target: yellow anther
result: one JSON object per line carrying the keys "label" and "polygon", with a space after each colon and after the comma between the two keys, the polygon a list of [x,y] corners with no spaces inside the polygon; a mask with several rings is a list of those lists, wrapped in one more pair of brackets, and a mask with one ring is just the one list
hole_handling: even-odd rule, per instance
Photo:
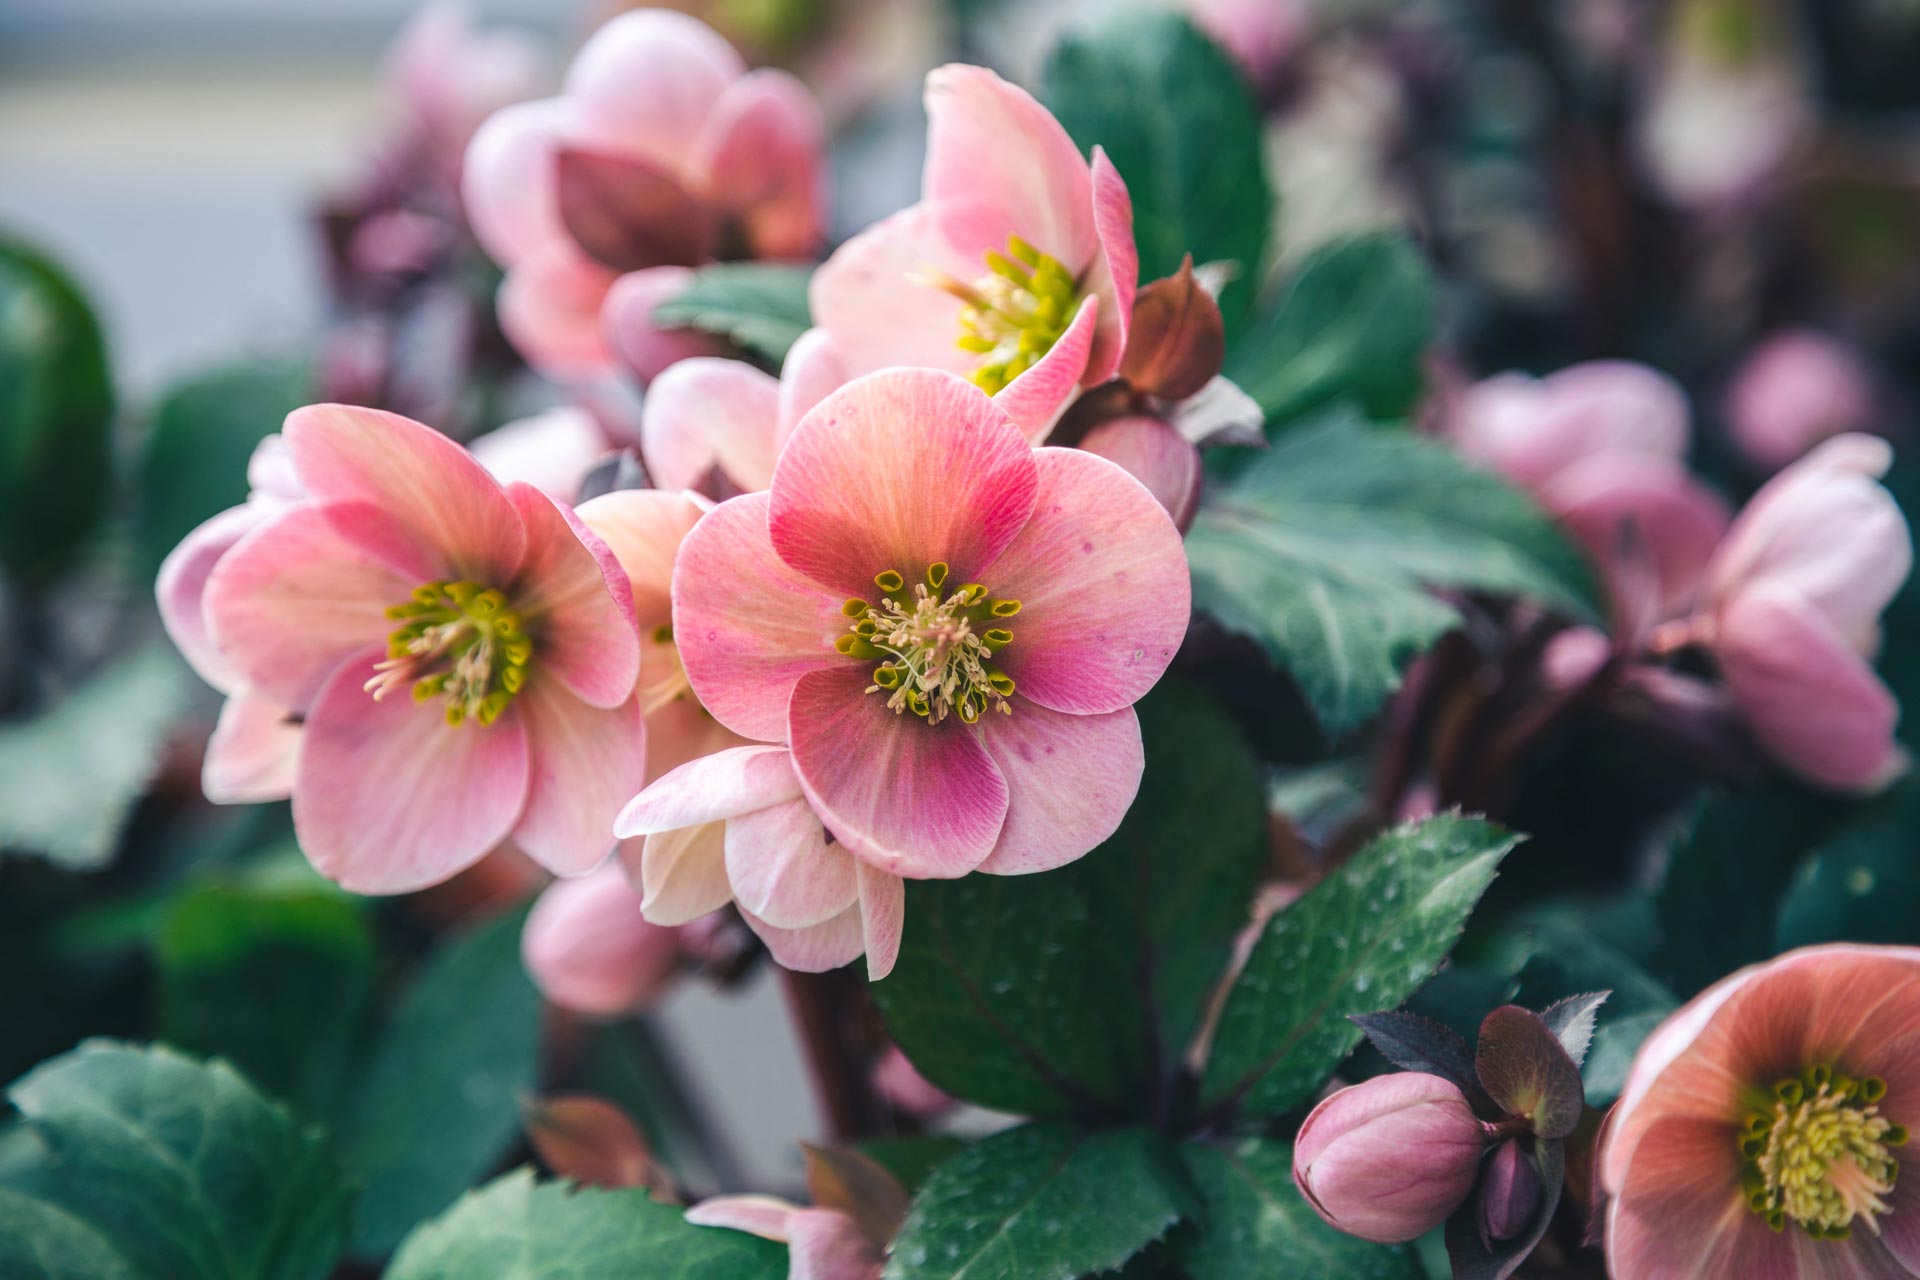
{"label": "yellow anther", "polygon": [[859,598],[849,598],[841,607],[842,614],[849,618],[861,618],[871,609],[867,601]]}
{"label": "yellow anther", "polygon": [[1814,1240],[1846,1239],[1857,1221],[1878,1235],[1878,1218],[1890,1208],[1884,1198],[1891,1192],[1899,1167],[1889,1150],[1905,1142],[1906,1132],[1880,1114],[1877,1102],[1886,1095],[1884,1081],[1876,1077],[1857,1079],[1818,1064],[1773,1086],[1773,1103],[1746,1116],[1738,1146],[1743,1161],[1742,1186],[1749,1206],[1778,1231],[1791,1219]]}
{"label": "yellow anther", "polygon": [[886,570],[874,576],[874,582],[883,592],[891,594],[903,589],[905,581],[903,575],[896,570]]}
{"label": "yellow anther", "polygon": [[388,618],[401,624],[388,637],[387,656],[365,688],[377,699],[405,686],[415,702],[424,704],[437,698],[445,701],[444,717],[449,725],[494,723],[526,683],[535,646],[525,629],[525,621],[504,593],[471,581],[431,582],[413,590],[408,600],[386,610]]}
{"label": "yellow anther", "polygon": [[988,612],[995,617],[1005,618],[1015,616],[1021,610],[1021,602],[1015,599],[991,600],[988,606]]}
{"label": "yellow anther", "polygon": [[951,568],[945,561],[937,561],[929,565],[925,575],[928,586],[935,591],[941,589],[948,577]]}

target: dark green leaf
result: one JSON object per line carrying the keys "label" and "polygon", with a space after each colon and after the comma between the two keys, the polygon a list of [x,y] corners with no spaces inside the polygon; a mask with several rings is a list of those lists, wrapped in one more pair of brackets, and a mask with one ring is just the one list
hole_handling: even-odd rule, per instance
{"label": "dark green leaf", "polygon": [[1376,420],[1390,420],[1410,412],[1424,384],[1423,356],[1432,334],[1434,304],[1432,274],[1418,248],[1399,234],[1370,234],[1316,248],[1254,311],[1253,318],[1229,351],[1225,374],[1253,397],[1267,415],[1270,429],[1337,402],[1351,401]]}
{"label": "dark green leaf", "polygon": [[812,325],[807,297],[811,267],[765,263],[727,263],[698,268],[694,282],[685,290],[654,308],[654,320],[664,328],[690,328],[724,337],[778,367],[791,345]]}
{"label": "dark green leaf", "polygon": [[314,1280],[328,1274],[345,1239],[349,1196],[334,1159],[317,1130],[303,1129],[286,1108],[264,1097],[224,1063],[201,1064],[163,1047],[144,1049],[111,1042],[94,1042],[36,1069],[14,1085],[8,1096],[46,1144],[64,1208],[94,1226],[142,1275],[203,1280]]}
{"label": "dark green leaf", "polygon": [[876,1140],[860,1144],[858,1150],[882,1166],[910,1193],[917,1190],[935,1168],[967,1146],[967,1140],[955,1135],[938,1134],[904,1138]]}
{"label": "dark green leaf", "polygon": [[1920,839],[1920,776],[1909,774],[1881,797],[1846,813],[1814,843],[1785,890],[1772,942],[1773,951],[1836,941],[1907,945],[1920,944],[1920,923],[1912,907],[1920,895],[1920,863],[1914,855]]}
{"label": "dark green leaf", "polygon": [[24,577],[44,577],[62,568],[95,526],[105,506],[111,485],[109,440],[113,411],[113,392],[103,339],[96,319],[78,289],[50,262],[19,244],[0,240],[0,566]]}
{"label": "dark green leaf", "polygon": [[894,1245],[886,1276],[891,1280],[1062,1280],[1115,1269],[1173,1226],[1188,1208],[1189,1194],[1174,1154],[1157,1134],[1146,1130],[1089,1131],[1058,1123],[1032,1123],[981,1140],[939,1166],[921,1189]]}
{"label": "dark green leaf", "polygon": [[575,1189],[562,1183],[536,1183],[530,1171],[520,1169],[463,1198],[446,1213],[410,1233],[385,1274],[385,1280],[669,1280],[782,1280],[788,1270],[786,1247],[742,1232],[688,1225],[679,1209],[656,1203],[642,1190]]}
{"label": "dark green leaf", "polygon": [[1349,1015],[1398,1006],[1424,983],[1451,948],[1469,914],[1495,875],[1499,861],[1520,839],[1480,819],[1449,814],[1390,830],[1270,921],[1227,999],[1202,1084],[1202,1100],[1207,1107],[1236,1102],[1255,1115],[1279,1115],[1308,1102],[1362,1036]]}
{"label": "dark green leaf", "polygon": [[1194,1224],[1177,1238],[1176,1249],[1191,1280],[1272,1280],[1277,1277],[1337,1277],[1341,1280],[1422,1280],[1423,1272],[1409,1247],[1377,1245],[1345,1234],[1326,1224],[1302,1198],[1291,1177],[1292,1147],[1284,1142],[1248,1137],[1225,1149],[1188,1143],[1180,1152],[1204,1205]]}
{"label": "dark green leaf", "polygon": [[1264,172],[1259,118],[1242,75],[1224,52],[1174,13],[1142,10],[1108,17],[1086,31],[1070,34],[1056,46],[1043,73],[1044,99],[1082,150],[1103,146],[1128,187],[1132,200],[1142,282],[1170,275],[1189,252],[1197,263],[1228,260],[1238,266],[1239,280],[1222,294],[1222,309],[1231,327],[1244,309],[1265,252],[1275,202]]}
{"label": "dark green leaf", "polygon": [[447,1206],[498,1161],[520,1127],[519,1097],[532,1091],[536,1078],[541,1000],[520,964],[519,935],[524,912],[514,912],[449,941],[431,960],[406,993],[364,1080],[343,1147],[348,1168],[365,1182],[353,1246],[358,1254],[375,1255],[389,1251],[415,1223]]}
{"label": "dark green leaf", "polygon": [[1430,588],[1470,589],[1531,596],[1583,616],[1592,613],[1592,577],[1584,560],[1544,514],[1499,478],[1474,468],[1443,446],[1407,432],[1374,428],[1345,411],[1288,434],[1242,474],[1210,490],[1188,538],[1196,608],[1260,644],[1299,684],[1331,737],[1363,723],[1398,686],[1406,663],[1458,623],[1456,608],[1430,593]]}
{"label": "dark green leaf", "polygon": [[119,1253],[110,1238],[82,1219],[55,1204],[0,1187],[0,1280],[142,1280],[141,1274]]}

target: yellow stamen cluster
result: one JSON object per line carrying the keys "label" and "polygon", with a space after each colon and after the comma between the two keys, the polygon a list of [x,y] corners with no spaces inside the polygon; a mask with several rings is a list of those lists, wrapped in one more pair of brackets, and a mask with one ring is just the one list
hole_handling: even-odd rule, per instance
{"label": "yellow stamen cluster", "polygon": [[1014,639],[1004,622],[1019,612],[1019,600],[991,598],[985,585],[971,582],[943,595],[951,571],[944,561],[928,567],[923,580],[908,586],[902,573],[888,569],[873,579],[882,594],[876,603],[857,598],[847,601],[842,612],[851,620],[848,633],[835,642],[840,653],[861,661],[878,661],[868,693],[886,693],[886,706],[897,714],[910,711],[930,724],[939,724],[951,714],[972,725],[990,710],[1010,715],[1014,680],[995,666],[991,658]]}
{"label": "yellow stamen cluster", "polygon": [[1080,297],[1079,284],[1061,262],[1017,236],[1011,236],[1008,255],[989,250],[984,256],[988,272],[968,283],[942,274],[925,280],[967,303],[960,314],[959,348],[979,356],[970,379],[990,394],[996,394],[1048,353],[1070,324]]}
{"label": "yellow stamen cluster", "polygon": [[1887,1089],[1879,1077],[1855,1079],[1818,1064],[1774,1086],[1771,1104],[1756,1107],[1741,1129],[1740,1150],[1744,1160],[1743,1187],[1750,1207],[1778,1231],[1791,1219],[1815,1239],[1846,1239],[1856,1218],[1878,1235],[1877,1218],[1889,1210],[1884,1198],[1892,1190],[1899,1166],[1889,1150],[1907,1142],[1907,1131],[1881,1114],[1878,1105]]}
{"label": "yellow stamen cluster", "polygon": [[534,646],[524,629],[524,619],[499,591],[468,580],[431,582],[415,589],[410,600],[386,609],[386,617],[402,624],[389,637],[388,656],[365,687],[378,700],[399,687],[411,684],[411,695],[418,704],[443,697],[447,724],[457,725],[470,720],[490,726],[526,684]]}

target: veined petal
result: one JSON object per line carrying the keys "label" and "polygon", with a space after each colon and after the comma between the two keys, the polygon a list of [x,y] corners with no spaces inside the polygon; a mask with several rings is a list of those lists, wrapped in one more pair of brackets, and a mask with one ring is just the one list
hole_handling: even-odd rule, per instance
{"label": "veined petal", "polygon": [[796,972],[827,972],[847,964],[859,956],[864,945],[859,906],[855,904],[826,922],[797,929],[786,929],[774,926],[743,909],[740,915],[765,944],[777,963]]}
{"label": "veined petal", "polygon": [[742,361],[705,357],[682,360],[661,373],[649,387],[642,407],[641,445],[650,477],[662,489],[697,489],[716,466],[738,489],[749,492],[764,490],[771,481],[776,455],[779,381]]}
{"label": "veined petal", "polygon": [[897,962],[904,924],[904,882],[902,878],[883,871],[862,859],[856,859],[864,946],[869,981],[876,982],[888,977]]}
{"label": "veined petal", "polygon": [[854,857],[838,845],[829,845],[819,819],[802,798],[737,816],[727,822],[725,841],[727,870],[736,903],[758,917],[781,928],[802,928],[822,923],[852,906],[858,895]]}
{"label": "veined petal", "polygon": [[788,1201],[768,1195],[755,1194],[712,1197],[689,1207],[685,1214],[686,1221],[695,1225],[736,1230],[783,1243],[787,1241],[787,1222],[799,1207]]}
{"label": "veined petal", "polygon": [[1043,441],[1087,380],[1088,361],[1101,308],[1098,297],[1084,297],[1069,327],[1039,360],[993,397],[995,403],[1033,444]]}
{"label": "veined petal", "polygon": [[1106,422],[1090,431],[1081,441],[1079,447],[1118,464],[1149,490],[1183,532],[1191,523],[1202,491],[1203,479],[1200,450],[1175,427],[1159,418],[1137,415]]}
{"label": "veined petal", "polygon": [[775,444],[776,458],[801,418],[830,393],[850,380],[850,373],[831,336],[825,329],[816,326],[804,332],[789,350],[779,379]]}
{"label": "veined petal", "polygon": [[629,583],[610,549],[571,511],[529,484],[514,483],[507,492],[526,529],[527,552],[511,596],[536,637],[534,679],[556,678],[579,698],[597,707],[615,707],[629,699],[639,672],[639,648]]}
{"label": "veined petal", "polygon": [[1715,1280],[1793,1280],[1802,1274],[1795,1263],[1791,1236],[1772,1233],[1764,1219],[1749,1208],[1741,1192],[1735,1123],[1669,1118],[1652,1125],[1636,1147],[1622,1192],[1609,1210],[1607,1233],[1609,1269],[1620,1280],[1659,1280],[1682,1275]]}
{"label": "veined petal", "polygon": [[1144,767],[1144,752],[1137,718],[1131,707],[1103,714],[1073,715],[1050,710],[1016,695],[1011,716],[988,716],[974,729],[1005,780],[1009,796],[1007,818],[993,851],[977,869],[989,874],[1013,875],[1044,871],[1075,861],[1113,835],[1137,794]]}
{"label": "veined petal", "polygon": [[[752,744],[727,729],[704,710],[690,692],[646,711],[647,727],[647,779],[650,783],[693,760],[733,748]],[[646,684],[644,680],[636,692],[637,697],[645,697]]]}
{"label": "veined petal", "polygon": [[711,505],[693,494],[657,489],[615,491],[587,501],[576,508],[576,514],[609,548],[629,581],[636,620],[643,633],[671,620],[671,582],[675,558],[686,535]]}
{"label": "veined petal", "polygon": [[202,774],[202,790],[209,800],[218,804],[263,802],[288,798],[294,784],[302,727],[283,707],[244,690],[229,697],[223,705],[215,729],[207,745]]}
{"label": "veined petal", "polygon": [[1089,387],[1114,375],[1125,353],[1138,283],[1138,256],[1133,227],[1133,212],[1129,191],[1104,149],[1096,144],[1092,154],[1093,214],[1100,250],[1088,275],[1087,288],[1102,300],[1099,323],[1084,380]]}
{"label": "veined petal", "polygon": [[664,832],[724,820],[794,800],[802,793],[785,747],[744,746],[695,759],[657,780],[632,799],[618,819],[615,830],[622,837]]}
{"label": "veined petal", "polygon": [[979,256],[965,256],[948,242],[939,226],[937,210],[917,204],[881,220],[844,243],[814,272],[809,285],[809,304],[815,324],[829,334],[849,377],[896,365],[968,372],[976,358],[959,347],[961,300],[928,281],[943,275],[969,282],[985,269]]}
{"label": "veined petal", "polygon": [[558,683],[535,677],[515,702],[522,707],[530,757],[526,806],[511,834],[516,845],[536,862],[559,875],[581,875],[602,863],[615,845],[614,820],[645,780],[645,731],[638,703],[631,697],[615,708],[605,709],[583,702]]}
{"label": "veined petal", "polygon": [[266,520],[273,510],[264,504],[249,503],[224,510],[198,526],[169,553],[158,572],[155,589],[160,615],[170,638],[197,674],[210,685],[223,692],[231,692],[241,681],[240,673],[220,653],[210,634],[203,604],[208,581],[218,561],[246,535]]}
{"label": "veined petal", "polygon": [[643,891],[643,912],[649,921],[663,925],[686,924],[726,905],[732,898],[724,861],[724,823],[717,821],[622,841],[621,854],[631,880],[636,878]]}

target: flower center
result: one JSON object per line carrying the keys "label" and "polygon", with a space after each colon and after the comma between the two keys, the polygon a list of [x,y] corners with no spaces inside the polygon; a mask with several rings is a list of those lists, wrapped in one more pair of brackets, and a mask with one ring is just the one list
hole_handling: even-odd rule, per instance
{"label": "flower center", "polygon": [[971,582],[945,594],[950,568],[944,561],[929,565],[923,580],[908,587],[902,574],[889,569],[873,578],[881,594],[875,603],[857,597],[846,602],[842,612],[853,621],[834,646],[844,655],[863,661],[877,661],[867,693],[886,693],[886,706],[897,714],[910,710],[929,724],[938,724],[951,714],[972,725],[990,710],[1011,715],[1010,697],[1016,684],[990,660],[1014,638],[1005,621],[1019,612],[1019,600],[991,598],[985,585]]}
{"label": "flower center", "polygon": [[968,283],[943,274],[925,276],[925,281],[952,294],[967,304],[960,313],[959,348],[979,356],[970,378],[988,394],[996,394],[1048,353],[1071,323],[1079,297],[1078,284],[1062,263],[1019,237],[1010,236],[1008,255],[990,250],[984,255],[987,272]]}
{"label": "flower center", "polygon": [[672,702],[694,696],[675,642],[671,623],[657,625],[648,635],[651,645],[643,653],[640,682],[637,688],[643,715],[651,715]]}
{"label": "flower center", "polygon": [[1882,1116],[1877,1105],[1887,1088],[1878,1076],[1857,1081],[1818,1064],[1774,1086],[1772,1104],[1754,1109],[1743,1126],[1740,1147],[1744,1161],[1743,1183],[1750,1207],[1765,1217],[1776,1232],[1791,1218],[1816,1239],[1846,1239],[1856,1218],[1878,1235],[1877,1218],[1889,1210],[1884,1198],[1892,1189],[1899,1166],[1889,1150],[1907,1142],[1907,1130]]}
{"label": "flower center", "polygon": [[420,703],[443,697],[447,724],[456,726],[470,719],[490,726],[526,684],[534,645],[524,630],[524,620],[499,591],[468,580],[431,582],[415,589],[410,600],[386,609],[387,617],[402,624],[389,636],[388,655],[365,686],[377,700],[410,683],[413,700]]}

